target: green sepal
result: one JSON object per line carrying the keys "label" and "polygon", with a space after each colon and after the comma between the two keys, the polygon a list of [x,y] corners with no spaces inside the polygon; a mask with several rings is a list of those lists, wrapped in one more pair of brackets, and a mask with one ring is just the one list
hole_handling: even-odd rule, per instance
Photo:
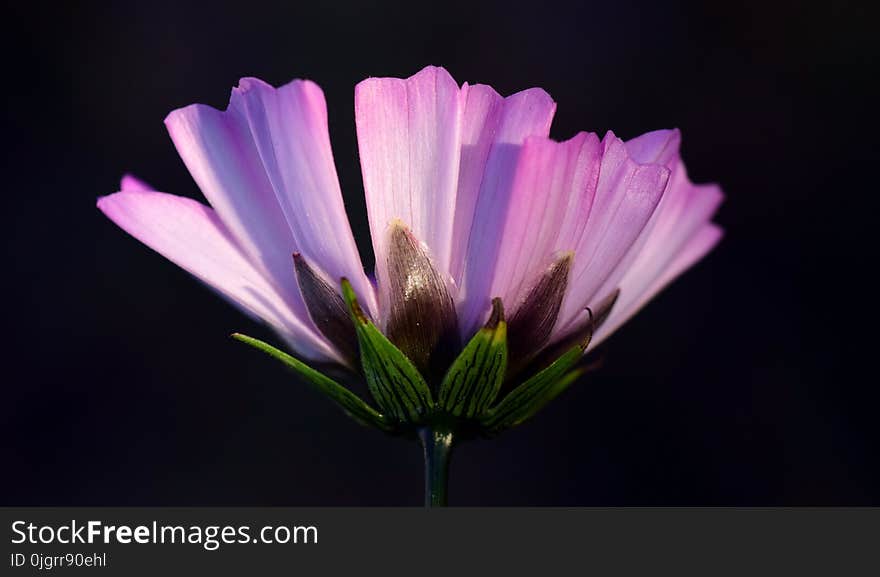
{"label": "green sepal", "polygon": [[438,403],[440,408],[457,417],[471,418],[482,415],[496,398],[503,382],[507,364],[507,325],[504,319],[501,301],[496,298],[493,302],[493,312],[485,326],[478,331],[459,355],[447,372],[439,388]]}
{"label": "green sepal", "polygon": [[434,410],[434,404],[429,387],[422,376],[410,360],[390,341],[377,328],[364,313],[358,303],[352,287],[347,279],[342,279],[342,292],[355,326],[359,344],[362,368],[370,391],[382,410],[403,422],[419,423]]}
{"label": "green sepal", "polygon": [[[582,341],[569,349],[551,364],[518,386],[485,414],[481,422],[488,433],[495,434],[505,429],[519,425],[531,417],[562,392],[584,372],[579,369],[571,370],[581,359],[591,339],[591,331]],[[587,310],[592,320],[592,312]]]}
{"label": "green sepal", "polygon": [[386,417],[371,407],[359,397],[345,387],[290,355],[258,339],[239,333],[233,333],[233,338],[277,359],[306,380],[314,389],[323,394],[339,406],[352,418],[362,424],[375,427],[386,432],[392,432],[394,428],[393,423]]}

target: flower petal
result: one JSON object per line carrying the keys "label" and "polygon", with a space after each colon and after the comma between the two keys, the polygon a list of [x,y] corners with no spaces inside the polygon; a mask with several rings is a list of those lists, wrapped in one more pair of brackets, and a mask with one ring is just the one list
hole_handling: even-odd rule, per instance
{"label": "flower petal", "polygon": [[257,79],[246,77],[232,93],[229,112],[239,114],[246,121],[268,179],[292,234],[296,251],[314,267],[319,268],[335,287],[342,277],[348,278],[368,311],[376,312],[374,291],[365,273],[346,214],[332,153],[328,129],[326,104],[322,90],[312,81],[295,80],[277,89]]}
{"label": "flower petal", "polygon": [[120,183],[120,191],[148,191],[155,190],[151,186],[130,174],[124,174]]}
{"label": "flower petal", "polygon": [[[626,273],[634,267],[641,268],[643,264],[635,262],[646,245],[662,215],[667,212],[669,207],[677,203],[675,180],[675,169],[681,162],[679,147],[681,143],[681,133],[676,129],[670,130],[655,130],[629,140],[625,143],[627,155],[638,164],[660,164],[673,171],[668,184],[650,218],[624,255],[613,268],[600,287],[583,306],[595,306],[598,299],[619,289],[621,280]],[[559,336],[574,324],[583,324],[576,311],[575,316],[568,325],[560,325]],[[581,301],[577,294],[573,294],[573,305]]]}
{"label": "flower petal", "polygon": [[[452,77],[442,68],[428,67],[406,80],[394,78],[371,78],[358,83],[355,93],[355,107],[358,141],[369,220],[377,263],[385,258],[389,224],[399,218],[418,239],[428,245],[435,265],[444,276],[448,276],[459,169],[460,145],[460,90]],[[384,284],[381,267],[378,271],[380,285]]]}
{"label": "flower petal", "polygon": [[272,282],[278,292],[289,296],[288,301],[299,318],[308,318],[296,281],[291,258],[292,253],[296,251],[296,244],[266,173],[246,120],[233,110],[222,112],[207,106],[196,104],[170,112],[165,122],[177,150],[195,181],[217,214],[253,265]]}
{"label": "flower petal", "polygon": [[634,315],[665,287],[681,274],[699,261],[714,248],[724,235],[722,229],[713,223],[704,223],[686,242],[679,252],[649,284],[645,285],[641,275],[627,276],[621,286],[620,300],[613,310],[607,322],[601,327],[591,343],[591,347],[597,346]]}
{"label": "flower petal", "polygon": [[623,142],[610,131],[602,141],[603,151],[595,198],[584,232],[575,248],[575,259],[569,293],[563,306],[556,332],[557,336],[568,330],[570,324],[581,318],[584,307],[605,296],[600,289],[640,236],[655,210],[667,186],[670,170],[660,164],[639,164],[629,154]]}
{"label": "flower petal", "polygon": [[537,279],[541,277],[550,263],[556,260],[561,252],[570,253],[581,236],[590,214],[599,174],[600,142],[594,134],[581,133],[566,142],[558,143],[544,137],[532,137],[526,140],[521,152],[505,214],[497,216],[503,226],[500,231],[490,294],[501,297],[511,311]]}
{"label": "flower petal", "polygon": [[[618,289],[622,290],[622,296],[613,311],[613,321],[596,332],[599,337],[594,345],[607,336],[667,283],[671,280],[668,270],[677,270],[676,275],[680,273],[672,264],[684,262],[680,255],[687,250],[688,243],[693,242],[699,247],[699,241],[693,241],[700,230],[707,226],[723,198],[720,188],[715,185],[695,185],[688,179],[685,167],[679,155],[680,135],[677,130],[661,130],[648,133],[626,142],[626,151],[635,162],[660,163],[671,170],[668,185],[650,219],[628,251],[606,278],[595,295],[608,294]],[[580,329],[574,327],[584,323],[576,319],[557,333],[557,337]]]}
{"label": "flower petal", "polygon": [[468,336],[481,326],[490,309],[491,298],[502,295],[493,292],[493,279],[502,245],[507,215],[511,213],[512,190],[523,142],[530,136],[547,136],[556,106],[551,97],[541,89],[530,89],[502,98],[489,87],[478,85],[468,88],[463,119],[461,170],[459,182],[459,195],[455,218],[455,244],[452,272],[459,287],[459,317],[462,334]]}
{"label": "flower petal", "polygon": [[[455,217],[453,255],[450,271],[457,284],[461,285],[466,259],[482,254],[483,247],[492,237],[485,227],[492,227],[500,210],[509,200],[514,174],[521,146],[528,136],[547,136],[555,109],[555,104],[549,94],[538,88],[527,89],[505,98],[487,85],[464,86],[462,90],[464,98],[462,117],[461,158]],[[469,255],[469,246],[473,235],[473,250]],[[479,269],[480,265],[475,265],[471,273]],[[474,282],[482,276],[477,274]],[[496,225],[495,232],[501,227]]]}
{"label": "flower petal", "polygon": [[[356,118],[367,202],[377,263],[382,262],[389,223],[399,217],[426,246],[437,269],[450,284],[460,310],[473,309],[468,323],[476,328],[490,308],[491,267],[495,261],[499,224],[496,217],[506,209],[520,146],[529,135],[547,135],[556,105],[545,91],[533,88],[504,98],[484,84],[459,88],[445,70],[429,67],[408,79],[369,79],[358,85],[356,92]],[[386,283],[380,266],[378,273],[380,287]],[[467,297],[473,304],[462,307],[460,302]]]}
{"label": "flower petal", "polygon": [[683,162],[677,158],[669,184],[651,220],[628,254],[609,277],[598,293],[603,294],[619,286],[624,280],[632,286],[647,286],[662,272],[679,253],[687,241],[705,224],[709,222],[723,199],[723,194],[717,185],[693,185],[687,177]]}
{"label": "flower petal", "polygon": [[313,359],[338,361],[336,354],[307,324],[291,313],[288,303],[245,257],[238,248],[230,233],[213,210],[191,199],[158,192],[127,190],[98,199],[98,208],[115,223],[136,238],[186,270],[252,315],[262,319],[287,339],[290,345],[301,354]]}
{"label": "flower petal", "polygon": [[628,153],[633,160],[640,164],[660,164],[670,168],[678,161],[681,138],[679,129],[662,129],[649,132],[626,141],[625,145]]}

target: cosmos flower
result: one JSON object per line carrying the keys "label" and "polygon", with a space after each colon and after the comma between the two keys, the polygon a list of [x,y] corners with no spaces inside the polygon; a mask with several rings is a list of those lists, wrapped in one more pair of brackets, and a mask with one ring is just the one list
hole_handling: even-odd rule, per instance
{"label": "cosmos flower", "polygon": [[[533,88],[503,98],[488,85],[458,85],[446,70],[429,66],[408,79],[368,78],[355,89],[356,128],[376,270],[374,280],[366,274],[345,211],[329,138],[326,106],[321,89],[311,81],[296,80],[277,89],[255,78],[241,80],[224,112],[197,103],[170,113],[165,122],[178,152],[210,205],[158,191],[127,175],[119,192],[99,199],[98,207],[121,228],[209,285],[251,315],[264,321],[284,340],[295,357],[249,337],[238,337],[280,358],[359,420],[390,431],[447,422],[477,422],[484,431],[496,432],[526,419],[573,380],[583,353],[608,337],[659,291],[713,248],[723,234],[711,220],[723,196],[717,185],[692,185],[680,156],[678,130],[659,130],[625,141],[609,131],[603,138],[584,131],[561,143],[547,137],[556,105],[544,90]],[[312,368],[316,364],[334,364],[365,378],[378,409]]]}

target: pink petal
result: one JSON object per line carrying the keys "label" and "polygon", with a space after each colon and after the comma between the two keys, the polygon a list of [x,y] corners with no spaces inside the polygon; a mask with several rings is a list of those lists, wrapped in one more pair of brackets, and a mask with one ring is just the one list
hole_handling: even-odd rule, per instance
{"label": "pink petal", "polygon": [[582,318],[584,307],[605,297],[599,290],[640,236],[655,210],[667,185],[670,171],[666,167],[656,164],[639,164],[631,158],[623,142],[610,131],[602,141],[603,152],[595,199],[584,232],[574,248],[575,260],[569,285],[569,293],[563,306],[557,326],[557,335],[567,330],[570,324]]}
{"label": "pink petal", "polygon": [[336,354],[308,325],[291,312],[290,305],[248,260],[238,248],[230,233],[213,210],[191,199],[158,192],[128,190],[103,197],[98,200],[98,208],[115,223],[136,238],[198,278],[249,313],[264,320],[280,334],[301,354],[313,359],[338,361]]}
{"label": "pink petal", "polygon": [[340,278],[347,277],[352,283],[363,305],[372,312],[376,312],[374,291],[365,274],[346,214],[332,153],[328,129],[326,104],[322,90],[312,81],[295,80],[277,89],[257,79],[247,78],[241,80],[231,99],[229,112],[240,115],[246,121],[266,174],[292,234],[295,249],[309,262],[311,267],[323,272],[331,286],[338,286]]}
{"label": "pink petal", "polygon": [[292,254],[296,249],[295,241],[264,168],[246,120],[233,110],[222,112],[207,106],[197,104],[173,111],[164,121],[181,157],[201,190],[246,256],[260,272],[270,279],[278,292],[289,296],[293,310],[301,318],[308,318],[293,271]]}
{"label": "pink petal", "polygon": [[477,85],[463,88],[466,98],[462,124],[461,166],[455,220],[452,274],[460,288],[459,299],[460,328],[465,336],[471,333],[489,311],[491,298],[499,295],[493,294],[493,277],[497,264],[506,217],[510,203],[516,169],[523,142],[530,136],[547,136],[555,109],[555,104],[550,96],[542,89],[530,89],[503,98],[488,86]]}
{"label": "pink petal", "polygon": [[[616,265],[590,300],[581,304],[595,308],[596,303],[619,288],[623,276],[632,269],[642,270],[646,267],[653,266],[663,267],[666,261],[658,263],[654,258],[647,262],[640,256],[644,253],[643,249],[651,238],[656,238],[654,231],[658,223],[668,219],[662,215],[677,214],[672,207],[677,205],[678,201],[676,178],[676,169],[681,163],[679,152],[681,137],[677,129],[670,130],[656,130],[634,138],[625,143],[626,151],[631,159],[640,164],[661,164],[672,171],[668,184],[649,220],[630,247],[625,255]],[[571,322],[576,324],[581,322],[577,310]],[[679,245],[668,247],[671,255],[678,249]],[[653,244],[660,246],[667,246],[662,242]],[[690,229],[684,233],[688,234],[694,229]]]}
{"label": "pink petal", "polygon": [[470,297],[469,303],[459,309],[473,308],[472,319],[488,310],[498,232],[502,226],[497,215],[505,213],[520,146],[528,135],[547,135],[556,103],[543,90],[531,89],[503,98],[488,86],[479,85],[458,87],[446,70],[428,67],[409,79],[367,79],[356,89],[356,116],[362,167],[380,287],[388,224],[399,217],[426,246],[436,268],[455,286],[463,287],[459,300]]}
{"label": "pink petal", "polygon": [[544,137],[532,137],[526,140],[521,153],[500,238],[496,269],[492,285],[491,295],[501,297],[509,311],[513,311],[519,301],[561,252],[572,251],[581,235],[590,213],[599,173],[600,143],[594,134],[581,133],[566,142],[558,143]]}
{"label": "pink petal", "polygon": [[684,164],[677,158],[670,182],[650,222],[627,256],[598,292],[602,295],[613,290],[623,282],[638,286],[646,286],[658,276],[678,254],[687,241],[705,224],[712,218],[723,198],[720,188],[715,185],[693,185],[687,177]]}
{"label": "pink petal", "polygon": [[120,191],[149,191],[154,189],[151,186],[130,174],[124,174],[120,183]]}
{"label": "pink petal", "polygon": [[601,327],[591,343],[591,348],[596,347],[636,313],[665,287],[681,274],[699,261],[714,248],[723,236],[723,232],[716,224],[706,223],[689,238],[681,249],[659,274],[647,285],[643,284],[644,278],[627,278],[621,285],[620,297],[607,322]]}
{"label": "pink petal", "polygon": [[643,134],[630,140],[625,143],[627,151],[632,159],[639,164],[660,164],[671,168],[678,159],[681,137],[679,129],[670,129],[668,130],[657,130]]}
{"label": "pink petal", "polygon": [[[598,299],[621,287],[621,294],[610,318],[594,339],[594,346],[634,314],[662,288],[711,249],[721,236],[721,231],[709,222],[724,197],[718,185],[695,185],[688,179],[685,167],[678,153],[680,137],[677,131],[656,131],[626,142],[627,153],[643,161],[662,163],[672,170],[668,185],[651,218],[625,256],[596,293]],[[569,329],[578,323],[572,322]]]}
{"label": "pink petal", "polygon": [[451,273],[456,282],[460,283],[468,253],[468,249],[473,232],[476,254],[480,250],[475,246],[483,242],[475,238],[494,221],[487,217],[496,211],[509,197],[520,147],[528,136],[547,136],[556,105],[545,91],[535,88],[522,91],[505,98],[487,85],[465,86],[461,89],[465,98],[462,118],[461,159],[455,217],[454,238]]}
{"label": "pink petal", "polygon": [[448,276],[459,169],[460,145],[460,90],[451,76],[442,68],[428,67],[406,80],[394,78],[370,78],[358,84],[355,93],[355,109],[358,139],[366,200],[380,285],[383,285],[383,264],[389,224],[399,218],[418,239],[427,244],[434,264],[444,277]]}

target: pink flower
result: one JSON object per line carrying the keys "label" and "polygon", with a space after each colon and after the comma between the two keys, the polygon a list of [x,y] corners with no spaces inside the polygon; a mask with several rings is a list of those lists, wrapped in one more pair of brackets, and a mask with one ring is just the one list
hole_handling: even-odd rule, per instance
{"label": "pink flower", "polygon": [[172,112],[165,121],[178,152],[210,205],[157,191],[130,176],[123,178],[120,192],[98,199],[98,207],[117,225],[272,327],[300,356],[352,366],[357,344],[339,288],[340,278],[348,278],[366,314],[423,371],[446,367],[491,314],[493,297],[499,297],[507,312],[510,359],[523,361],[592,327],[585,308],[597,315],[593,346],[605,339],[671,281],[710,251],[723,234],[711,220],[723,196],[718,186],[691,184],[679,154],[680,132],[660,129],[625,142],[610,132],[602,138],[586,132],[560,143],[547,137],[556,105],[547,93],[535,87],[504,98],[487,85],[458,85],[445,69],[430,67],[407,79],[369,78],[355,89],[356,124],[372,241],[377,263],[375,284],[365,273],[344,209],[328,134],[326,105],[319,86],[299,79],[277,89],[255,79],[243,79],[233,91],[226,112],[196,104]]}

